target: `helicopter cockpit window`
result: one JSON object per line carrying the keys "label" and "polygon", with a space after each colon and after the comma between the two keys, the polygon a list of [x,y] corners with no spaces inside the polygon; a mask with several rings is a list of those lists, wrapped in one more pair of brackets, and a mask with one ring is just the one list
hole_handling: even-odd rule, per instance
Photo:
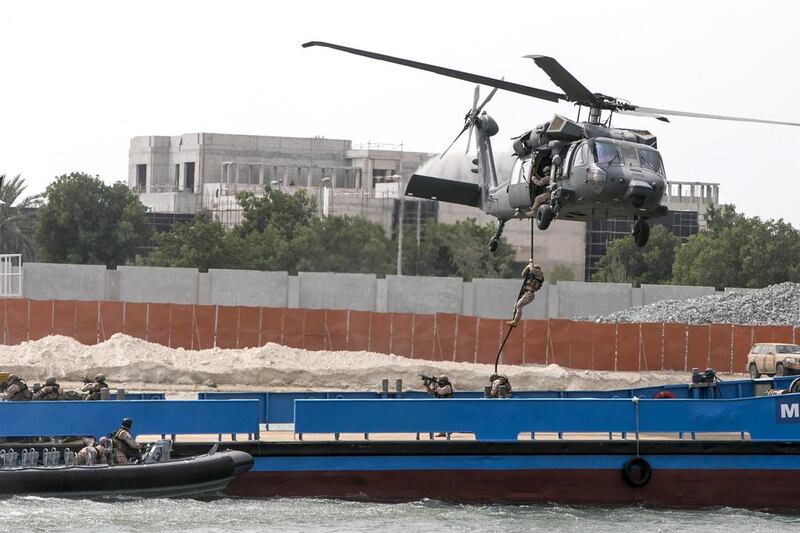
{"label": "helicopter cockpit window", "polygon": [[639,149],[639,156],[641,163],[641,167],[650,170],[654,171],[660,174],[664,173],[662,161],[659,153],[655,150]]}
{"label": "helicopter cockpit window", "polygon": [[589,162],[588,147],[586,143],[583,143],[576,151],[573,166],[585,166]]}
{"label": "helicopter cockpit window", "polygon": [[629,166],[641,167],[641,166],[637,149],[631,146],[621,145],[619,149],[624,165]]}
{"label": "helicopter cockpit window", "polygon": [[597,163],[601,164],[605,163],[609,163],[618,158],[618,153],[616,145],[610,142],[598,141],[595,144],[595,151]]}
{"label": "helicopter cockpit window", "polygon": [[510,182],[512,184],[520,183],[523,178],[523,161],[518,158],[515,162],[512,170]]}

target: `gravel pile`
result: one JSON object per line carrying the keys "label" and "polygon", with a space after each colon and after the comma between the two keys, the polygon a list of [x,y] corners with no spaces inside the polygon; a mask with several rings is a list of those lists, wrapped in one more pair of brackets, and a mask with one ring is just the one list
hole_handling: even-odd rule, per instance
{"label": "gravel pile", "polygon": [[694,324],[725,323],[757,325],[787,325],[800,326],[800,283],[785,282],[762,289],[723,293],[686,300],[665,300],[650,305],[631,308],[600,317],[591,317],[587,320],[601,322],[674,322]]}

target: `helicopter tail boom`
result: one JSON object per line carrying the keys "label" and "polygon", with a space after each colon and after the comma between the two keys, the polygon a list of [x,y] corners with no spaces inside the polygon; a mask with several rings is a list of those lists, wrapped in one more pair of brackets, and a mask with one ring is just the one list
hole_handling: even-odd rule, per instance
{"label": "helicopter tail boom", "polygon": [[481,187],[477,184],[430,176],[414,174],[409,181],[405,194],[417,198],[422,198],[475,207],[480,207]]}

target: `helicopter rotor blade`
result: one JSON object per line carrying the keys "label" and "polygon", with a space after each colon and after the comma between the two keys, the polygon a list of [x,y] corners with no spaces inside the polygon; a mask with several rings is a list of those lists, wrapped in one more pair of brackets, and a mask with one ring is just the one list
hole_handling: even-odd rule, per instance
{"label": "helicopter rotor blade", "polygon": [[447,148],[440,154],[440,159],[442,159],[458,140],[464,132],[471,128],[472,122],[467,122],[459,133]]}
{"label": "helicopter rotor blade", "polygon": [[598,101],[596,96],[570,73],[555,59],[551,57],[540,55],[526,55],[525,58],[533,59],[537,66],[543,70],[557,86],[564,91],[568,100],[584,105],[590,106]]}
{"label": "helicopter rotor blade", "polygon": [[635,106],[633,112],[624,110],[617,112],[631,114],[641,113],[653,115],[667,115],[720,120],[767,124],[793,126],[800,126],[800,123],[784,121],[731,116],[688,112]]}
{"label": "helicopter rotor blade", "polygon": [[474,90],[473,99],[472,109],[471,107],[472,112],[475,112],[476,108],[477,108],[478,102],[480,95],[480,86],[481,85],[477,84]]}
{"label": "helicopter rotor blade", "polygon": [[487,97],[475,110],[475,115],[477,116],[493,97],[499,88],[495,87],[493,89]]}
{"label": "helicopter rotor blade", "polygon": [[670,123],[670,120],[666,117],[658,114],[647,112],[638,111],[638,107],[636,111],[628,110],[619,110],[615,111],[616,113],[643,117],[654,118],[658,120],[663,122]]}
{"label": "helicopter rotor blade", "polygon": [[311,41],[301,44],[303,48],[318,46],[326,47],[353,54],[393,63],[454,78],[481,84],[516,93],[557,103],[560,100],[567,99],[565,95],[524,85],[457,70],[386,55],[319,41]]}

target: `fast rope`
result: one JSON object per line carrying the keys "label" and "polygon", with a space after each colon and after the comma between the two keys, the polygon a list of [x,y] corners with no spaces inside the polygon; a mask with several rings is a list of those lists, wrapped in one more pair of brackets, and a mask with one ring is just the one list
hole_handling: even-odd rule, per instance
{"label": "fast rope", "polygon": [[[515,326],[508,325],[508,330],[498,350],[496,357],[494,368],[494,373],[497,374],[500,357],[503,349],[509,337]],[[534,219],[532,216],[530,220],[531,228],[531,234],[530,259],[533,260],[534,254],[533,252],[534,248]],[[516,308],[516,303],[522,296],[525,290],[525,280],[523,280],[521,288],[515,302],[515,306]]]}

